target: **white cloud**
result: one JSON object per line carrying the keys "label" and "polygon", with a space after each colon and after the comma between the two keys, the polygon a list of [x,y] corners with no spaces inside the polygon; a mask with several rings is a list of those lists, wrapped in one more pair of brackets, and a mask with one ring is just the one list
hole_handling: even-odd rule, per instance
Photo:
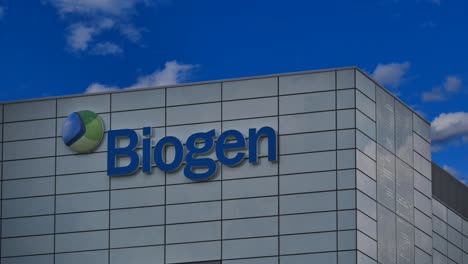
{"label": "white cloud", "polygon": [[134,7],[138,2],[143,2],[140,0],[49,0],[50,3],[55,6],[61,15],[72,14],[95,15],[125,16],[130,12],[132,12]]}
{"label": "white cloud", "polygon": [[129,86],[125,87],[108,86],[98,83],[93,83],[86,89],[85,93],[93,93],[100,92],[113,91],[123,89],[133,89],[159,86],[177,84],[186,81],[194,69],[198,65],[188,64],[181,64],[174,60],[166,62],[164,68],[155,71],[151,74],[139,77],[135,83]]}
{"label": "white cloud", "polygon": [[112,42],[103,42],[101,43],[97,43],[93,48],[91,52],[95,55],[117,55],[123,53],[123,51],[121,47],[116,44]]}
{"label": "white cloud", "polygon": [[409,69],[411,65],[410,62],[407,61],[402,63],[397,63],[381,64],[379,63],[372,73],[372,77],[379,83],[385,86],[388,86],[392,88],[398,88],[403,80]]}
{"label": "white cloud", "polygon": [[75,24],[71,25],[69,30],[69,34],[67,37],[67,42],[71,49],[75,51],[83,51],[88,49],[89,43],[93,40],[93,36],[95,35],[98,30],[98,29],[92,26],[87,26],[80,23],[79,24]]}
{"label": "white cloud", "polygon": [[456,76],[447,76],[443,84],[437,87],[435,87],[430,91],[424,92],[422,95],[422,100],[426,102],[430,102],[445,101],[449,98],[450,94],[454,94],[460,92],[460,91],[462,87],[462,79]]}
{"label": "white cloud", "polygon": [[468,112],[457,112],[453,113],[443,113],[434,119],[431,124],[431,128],[432,140],[435,142],[442,142],[454,138],[466,136],[468,135]]}
{"label": "white cloud", "polygon": [[[111,49],[104,49],[111,52],[98,52],[103,51],[103,43],[111,43],[111,41],[107,40],[97,39],[101,38],[103,33],[111,30],[117,32],[126,39],[134,43],[138,43],[141,39],[142,30],[131,23],[131,18],[137,14],[136,6],[140,4],[150,4],[151,0],[44,0],[56,8],[61,17],[70,24],[66,37],[68,46],[72,52],[87,52],[94,55],[114,55],[122,53],[122,48],[114,43]],[[108,44],[106,48],[111,48]]]}
{"label": "white cloud", "polygon": [[440,88],[433,88],[431,91],[425,92],[422,94],[422,100],[426,102],[445,101],[446,99],[445,95],[444,94]]}
{"label": "white cloud", "polygon": [[85,93],[94,93],[112,91],[119,90],[119,88],[114,86],[108,86],[98,83],[91,83],[93,84],[89,85],[85,91]]}
{"label": "white cloud", "polygon": [[462,82],[461,78],[454,76],[448,76],[445,81],[443,86],[447,92],[454,93],[459,92],[461,88],[462,84]]}

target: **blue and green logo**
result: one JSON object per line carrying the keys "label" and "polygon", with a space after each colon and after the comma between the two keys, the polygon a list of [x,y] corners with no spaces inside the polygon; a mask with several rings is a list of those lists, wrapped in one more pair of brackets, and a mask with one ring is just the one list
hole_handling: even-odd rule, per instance
{"label": "blue and green logo", "polygon": [[80,153],[88,153],[92,151],[98,147],[103,137],[104,133],[104,127],[103,123],[101,119],[96,113],[86,110],[74,112],[67,117],[63,124],[62,129],[62,136],[64,143],[68,146],[74,151]]}

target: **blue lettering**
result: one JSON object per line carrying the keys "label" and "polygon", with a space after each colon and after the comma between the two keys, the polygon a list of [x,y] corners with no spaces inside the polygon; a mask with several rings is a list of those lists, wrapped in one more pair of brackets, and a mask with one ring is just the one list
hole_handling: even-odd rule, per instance
{"label": "blue lettering", "polygon": [[249,129],[249,163],[258,163],[258,152],[257,152],[259,140],[263,137],[267,137],[268,147],[268,161],[277,161],[277,137],[275,132],[273,128],[269,127],[263,127],[257,131],[257,130],[253,128]]}
{"label": "blue lettering", "polygon": [[151,172],[151,128],[149,127],[144,127],[143,130],[143,136],[147,136],[143,140],[143,168],[143,172],[147,174]]}
{"label": "blue lettering", "polygon": [[[215,135],[215,130],[212,130],[206,133],[196,133],[190,136],[187,140],[186,146],[188,150],[186,158],[186,165],[184,169],[184,173],[187,178],[194,180],[202,180],[206,179],[210,177],[215,173],[217,169],[217,165],[215,161],[209,158],[196,158],[196,156],[207,154],[212,149],[214,142],[213,138]],[[197,168],[204,168],[208,169],[204,172],[195,172],[192,170]],[[203,141],[200,143],[201,147],[196,146],[198,141]]]}
{"label": "blue lettering", "polygon": [[[235,130],[227,130],[220,135],[216,147],[216,153],[219,161],[223,164],[230,166],[234,166],[241,162],[245,158],[245,153],[239,152],[232,158],[226,157],[226,151],[235,150],[243,150],[246,146],[245,138],[243,136],[239,131]],[[235,142],[225,142],[229,139],[235,139]]]}
{"label": "blue lettering", "polygon": [[[154,160],[156,164],[162,171],[166,172],[170,172],[176,170],[181,164],[183,160],[184,153],[184,149],[182,143],[176,137],[170,136],[166,136],[159,141],[156,145],[154,151]],[[166,158],[164,154],[166,149],[166,145],[172,145],[175,149],[175,155],[174,160],[170,163],[166,163],[167,161],[163,160]]]}
{"label": "blue lettering", "polygon": [[[134,151],[138,144],[138,135],[133,130],[127,129],[122,129],[120,130],[112,130],[108,132],[108,150],[107,154],[108,170],[108,176],[126,175],[130,174],[134,172],[138,169],[139,163],[139,158],[138,154]],[[119,167],[116,166],[116,158],[121,156],[126,156],[130,157],[130,162],[127,166]],[[120,148],[117,148],[116,144],[116,140],[122,137],[126,137],[130,140],[128,146]]]}
{"label": "blue lettering", "polygon": [[[178,169],[182,165],[185,157],[186,163],[184,170],[185,176],[193,180],[204,180],[209,178],[215,174],[218,166],[215,160],[207,156],[214,148],[216,153],[217,158],[221,164],[228,166],[235,166],[241,163],[246,157],[245,149],[247,148],[245,136],[237,130],[228,130],[222,133],[215,142],[216,134],[214,129],[207,132],[191,134],[186,141],[187,155],[185,155],[185,149],[183,143],[177,138],[173,136],[167,136],[158,141],[152,151],[152,129],[149,127],[143,127],[142,152],[142,169],[144,173],[151,173],[153,162],[161,171],[168,172],[172,172]],[[126,175],[134,173],[139,168],[140,162],[140,158],[136,150],[139,143],[138,135],[135,131],[128,129],[121,129],[108,131],[108,176]],[[277,161],[277,135],[273,128],[269,127],[263,127],[258,130],[254,128],[249,129],[249,140],[248,147],[249,155],[248,162],[253,163],[258,163],[258,148],[264,137],[267,142],[268,154],[268,161]],[[165,154],[168,147],[173,147],[175,152],[174,157],[172,161],[168,161]],[[117,163],[118,159],[124,157],[131,159],[128,165],[120,167]],[[125,137],[129,142],[127,146],[119,147],[116,142]]]}

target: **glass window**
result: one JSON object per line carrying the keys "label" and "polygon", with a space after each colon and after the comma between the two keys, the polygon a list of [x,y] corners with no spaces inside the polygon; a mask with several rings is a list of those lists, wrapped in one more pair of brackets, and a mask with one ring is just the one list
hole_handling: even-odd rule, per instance
{"label": "glass window", "polygon": [[404,161],[411,165],[413,164],[413,158],[412,151],[413,147],[412,128],[412,112],[406,107],[401,103],[395,100],[395,135],[396,155]]}
{"label": "glass window", "polygon": [[378,145],[377,150],[377,201],[381,203],[389,208],[393,211],[395,210],[395,159],[394,155]]}
{"label": "glass window", "polygon": [[378,239],[378,261],[381,263],[391,264],[392,263],[396,263],[396,222],[395,215],[390,211],[384,207],[378,204],[378,219],[377,223],[378,229],[378,237],[383,239]]}
{"label": "glass window", "polygon": [[393,96],[389,94],[381,88],[377,88],[377,142],[393,153],[395,152],[394,148],[395,144],[395,136],[394,132],[395,128],[394,109],[394,100]]}

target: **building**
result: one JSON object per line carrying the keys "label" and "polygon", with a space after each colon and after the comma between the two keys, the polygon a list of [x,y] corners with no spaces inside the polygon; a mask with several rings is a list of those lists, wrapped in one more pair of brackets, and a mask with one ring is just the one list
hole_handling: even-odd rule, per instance
{"label": "building", "polygon": [[[3,103],[1,118],[2,131],[1,228],[1,264],[148,263],[273,264],[326,263],[347,264],[386,263],[468,263],[468,188],[431,162],[430,124],[420,116],[356,68],[336,69],[143,89]],[[90,153],[75,153],[90,151],[100,140],[99,123],[101,119],[105,129],[104,140]]]}

